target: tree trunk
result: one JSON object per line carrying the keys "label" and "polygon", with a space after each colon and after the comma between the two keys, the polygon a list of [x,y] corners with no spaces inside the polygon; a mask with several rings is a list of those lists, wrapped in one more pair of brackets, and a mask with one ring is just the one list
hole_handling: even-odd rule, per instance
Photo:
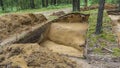
{"label": "tree trunk", "polygon": [[53,0],[51,0],[51,5],[53,5]]}
{"label": "tree trunk", "polygon": [[102,26],[103,18],[103,14],[104,8],[105,0],[100,0],[99,3],[99,7],[97,20],[96,31],[96,32],[94,33],[99,34],[102,32]]}
{"label": "tree trunk", "polygon": [[46,7],[48,7],[48,0],[46,0]]}
{"label": "tree trunk", "polygon": [[84,0],[85,6],[86,9],[88,5],[88,0]]}
{"label": "tree trunk", "polygon": [[6,10],[4,8],[3,0],[0,0],[0,5],[2,9],[2,11]]}
{"label": "tree trunk", "polygon": [[53,4],[56,5],[57,4],[57,0],[54,0]]}
{"label": "tree trunk", "polygon": [[45,0],[42,0],[42,7],[45,7]]}
{"label": "tree trunk", "polygon": [[34,0],[30,0],[30,6],[33,10],[35,7],[35,5]]}
{"label": "tree trunk", "polygon": [[80,0],[73,0],[72,4],[73,2],[73,11],[80,11]]}
{"label": "tree trunk", "polygon": [[119,3],[118,9],[120,12],[120,0],[119,0],[118,4]]}

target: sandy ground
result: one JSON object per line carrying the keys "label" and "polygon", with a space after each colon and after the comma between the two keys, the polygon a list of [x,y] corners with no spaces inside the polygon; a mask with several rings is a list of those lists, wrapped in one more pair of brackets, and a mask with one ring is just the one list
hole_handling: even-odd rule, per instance
{"label": "sandy ground", "polygon": [[64,57],[56,53],[54,53],[48,49],[44,47],[42,47],[38,44],[36,43],[32,44],[30,43],[28,44],[15,44],[5,47],[4,46],[2,50],[1,48],[2,52],[0,54],[0,68],[82,68],[80,65],[80,67],[75,63],[77,62],[72,61],[66,57]]}

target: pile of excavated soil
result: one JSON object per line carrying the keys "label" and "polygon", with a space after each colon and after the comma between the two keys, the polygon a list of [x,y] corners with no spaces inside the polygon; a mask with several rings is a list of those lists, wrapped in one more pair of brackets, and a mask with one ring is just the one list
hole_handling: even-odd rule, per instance
{"label": "pile of excavated soil", "polygon": [[26,30],[30,30],[33,26],[41,23],[46,21],[48,19],[44,18],[46,17],[41,14],[34,14],[30,13],[28,14],[8,14],[1,16],[0,17],[0,40],[6,39],[8,37],[16,33],[19,33]]}
{"label": "pile of excavated soil", "polygon": [[63,11],[57,11],[59,12],[55,12],[49,16],[60,16],[65,15],[65,12]]}
{"label": "pile of excavated soil", "polygon": [[120,15],[120,11],[116,10],[111,10],[107,12],[109,15]]}
{"label": "pile of excavated soil", "polygon": [[0,68],[80,68],[82,67],[78,67],[76,63],[67,58],[60,55],[56,53],[51,52],[49,49],[39,46],[41,45],[35,44],[15,44],[5,47],[3,47],[0,53]]}
{"label": "pile of excavated soil", "polygon": [[76,14],[72,13],[64,16],[59,17],[59,19],[52,22],[61,22],[74,23],[78,22],[81,23],[88,22],[89,16],[91,15],[87,14],[89,15],[80,14]]}
{"label": "pile of excavated soil", "polygon": [[[88,7],[82,8],[80,9],[83,11],[91,10],[96,9],[100,8],[99,7],[99,4],[94,4],[96,5],[92,5]],[[105,3],[105,4],[104,8],[108,10],[111,9],[116,9],[117,7],[117,5],[113,4]]]}

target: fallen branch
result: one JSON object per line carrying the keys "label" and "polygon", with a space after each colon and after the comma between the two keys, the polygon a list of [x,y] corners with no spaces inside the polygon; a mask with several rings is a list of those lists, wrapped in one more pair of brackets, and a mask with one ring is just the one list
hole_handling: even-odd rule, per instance
{"label": "fallen branch", "polygon": [[103,47],[103,49],[108,51],[112,53],[114,52],[110,49]]}

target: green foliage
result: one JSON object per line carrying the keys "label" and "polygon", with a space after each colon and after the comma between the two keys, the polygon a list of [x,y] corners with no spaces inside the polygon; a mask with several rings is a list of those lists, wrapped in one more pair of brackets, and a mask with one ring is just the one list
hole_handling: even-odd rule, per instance
{"label": "green foliage", "polygon": [[118,48],[114,48],[113,51],[113,55],[117,57],[120,57],[120,49]]}
{"label": "green foliage", "polygon": [[[31,13],[44,11],[49,11],[47,10],[51,11],[64,8],[69,8],[73,5],[69,4],[68,5],[60,4],[62,5],[53,6],[55,5],[50,6],[46,8],[45,6],[45,8],[37,9],[29,9],[17,11],[8,12],[6,13]],[[0,14],[5,14],[6,12],[0,12]]]}
{"label": "green foliage", "polygon": [[101,48],[95,48],[94,51],[95,53],[99,54],[103,53],[102,52]]}
{"label": "green foliage", "polygon": [[[6,12],[13,12],[22,10],[31,9],[30,5],[31,6],[30,0],[3,0],[3,2],[4,6],[3,6],[5,10],[3,11]],[[64,5],[63,4],[65,5],[72,4],[72,0],[57,0],[57,4],[53,6]],[[35,8],[36,9],[41,9],[42,7],[42,0],[34,0]],[[99,0],[88,0],[88,5],[97,4],[98,4]],[[119,0],[106,0],[106,3],[119,4],[119,1],[118,3]],[[84,6],[85,3],[84,0],[79,0],[81,1],[80,4],[82,6]],[[51,5],[51,1],[53,0],[48,0],[48,6],[50,6],[50,7],[54,5]],[[2,12],[1,5],[0,7],[0,12]],[[53,8],[54,8],[55,7],[53,7]]]}
{"label": "green foliage", "polygon": [[[21,10],[30,9],[31,9],[31,5],[30,1],[32,0],[3,0],[3,7],[5,9],[4,12],[12,12]],[[65,4],[64,5],[72,4],[72,2],[71,4],[72,0],[59,0],[56,2],[58,3],[53,6],[60,5],[63,4],[61,5]],[[44,8],[42,6],[42,0],[34,0],[35,8],[36,9]],[[50,6],[50,7],[54,5],[51,4],[51,2],[53,0],[48,0],[48,6]],[[1,9],[2,6],[0,6],[0,10],[0,11],[4,11]],[[46,2],[46,1],[45,0],[45,2]]]}

